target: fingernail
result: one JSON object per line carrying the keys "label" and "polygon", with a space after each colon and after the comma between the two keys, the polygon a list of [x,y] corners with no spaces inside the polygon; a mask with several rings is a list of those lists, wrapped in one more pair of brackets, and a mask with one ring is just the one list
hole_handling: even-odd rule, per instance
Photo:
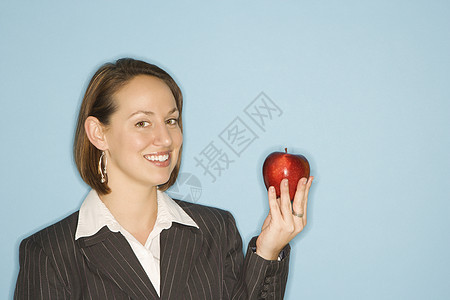
{"label": "fingernail", "polygon": [[284,181],[284,185],[287,186],[288,186],[288,179],[285,179]]}
{"label": "fingernail", "polygon": [[307,179],[305,178],[302,179],[302,183],[304,186],[307,182]]}
{"label": "fingernail", "polygon": [[271,193],[275,192],[275,188],[272,186],[270,186],[269,190]]}

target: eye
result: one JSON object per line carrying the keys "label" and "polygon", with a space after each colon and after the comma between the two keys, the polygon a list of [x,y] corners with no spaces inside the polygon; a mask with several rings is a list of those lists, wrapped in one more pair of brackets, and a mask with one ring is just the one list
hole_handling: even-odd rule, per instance
{"label": "eye", "polygon": [[175,125],[178,124],[178,119],[174,118],[167,120],[167,124],[171,125]]}
{"label": "eye", "polygon": [[146,121],[140,121],[135,124],[135,126],[139,128],[144,128],[150,125],[150,123]]}

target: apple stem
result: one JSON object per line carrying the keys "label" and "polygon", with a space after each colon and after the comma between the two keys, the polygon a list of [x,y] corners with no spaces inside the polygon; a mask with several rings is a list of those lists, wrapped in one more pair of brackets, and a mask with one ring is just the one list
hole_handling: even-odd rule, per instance
{"label": "apple stem", "polygon": [[285,148],[285,153],[287,153],[287,148]]}

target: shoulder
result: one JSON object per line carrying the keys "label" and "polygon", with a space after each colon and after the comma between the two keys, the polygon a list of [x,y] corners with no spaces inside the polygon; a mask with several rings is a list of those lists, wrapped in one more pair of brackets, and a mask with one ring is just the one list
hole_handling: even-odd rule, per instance
{"label": "shoulder", "polygon": [[177,200],[175,200],[179,205],[197,224],[202,235],[204,245],[208,246],[204,249],[207,249],[216,255],[225,255],[230,251],[242,254],[242,240],[234,218],[229,211],[209,206],[198,204]]}
{"label": "shoulder", "polygon": [[33,244],[44,251],[47,255],[57,249],[63,253],[73,247],[74,242],[75,232],[78,220],[78,211],[57,222],[39,231],[24,239],[21,244],[21,248],[26,247],[25,245]]}
{"label": "shoulder", "polygon": [[218,208],[190,202],[174,199],[175,202],[184,210],[189,213],[196,214],[204,214],[223,215],[227,215],[231,213],[227,211],[219,208]]}
{"label": "shoulder", "polygon": [[56,223],[45,228],[26,238],[21,242],[19,252],[19,262],[20,266],[19,277],[26,278],[23,280],[35,280],[34,285],[38,279],[40,285],[42,280],[52,280],[54,279],[67,288],[71,285],[73,274],[79,274],[79,267],[76,262],[79,261],[79,252],[75,240],[75,231],[78,220],[78,212],[76,212]]}
{"label": "shoulder", "polygon": [[200,228],[205,228],[209,231],[213,230],[221,232],[222,231],[226,231],[237,226],[235,224],[235,219],[229,211],[209,206],[179,200],[173,199],[186,213],[190,215]]}

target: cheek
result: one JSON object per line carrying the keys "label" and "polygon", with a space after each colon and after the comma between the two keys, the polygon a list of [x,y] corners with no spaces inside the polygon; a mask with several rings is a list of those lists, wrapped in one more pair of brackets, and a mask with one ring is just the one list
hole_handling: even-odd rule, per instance
{"label": "cheek", "polygon": [[183,136],[181,132],[181,130],[180,130],[177,132],[172,134],[171,139],[172,137],[172,143],[174,150],[178,150],[176,152],[177,157],[180,153],[180,149],[182,145],[183,141]]}
{"label": "cheek", "polygon": [[132,137],[130,137],[123,143],[127,143],[129,145],[126,145],[130,151],[138,153],[145,152],[150,147],[148,146],[152,144],[152,138],[148,135],[143,135],[137,134]]}
{"label": "cheek", "polygon": [[149,137],[147,136],[136,133],[133,134],[120,132],[120,133],[116,132],[116,134],[112,137],[111,150],[114,151],[114,150],[122,152],[134,152],[142,150],[148,145],[149,141]]}
{"label": "cheek", "polygon": [[183,142],[183,135],[181,131],[182,130],[179,130],[177,136],[177,145],[178,143],[180,147],[181,146]]}
{"label": "cheek", "polygon": [[129,142],[131,146],[132,144],[134,148],[140,148],[148,146],[149,142],[150,144],[152,140],[152,137],[147,134],[143,134],[135,133],[137,134],[129,135],[128,140],[128,144]]}
{"label": "cheek", "polygon": [[180,153],[180,151],[183,141],[183,136],[181,132],[181,131],[175,135],[172,136],[172,138],[173,148],[177,150],[177,153],[176,151],[177,157]]}

